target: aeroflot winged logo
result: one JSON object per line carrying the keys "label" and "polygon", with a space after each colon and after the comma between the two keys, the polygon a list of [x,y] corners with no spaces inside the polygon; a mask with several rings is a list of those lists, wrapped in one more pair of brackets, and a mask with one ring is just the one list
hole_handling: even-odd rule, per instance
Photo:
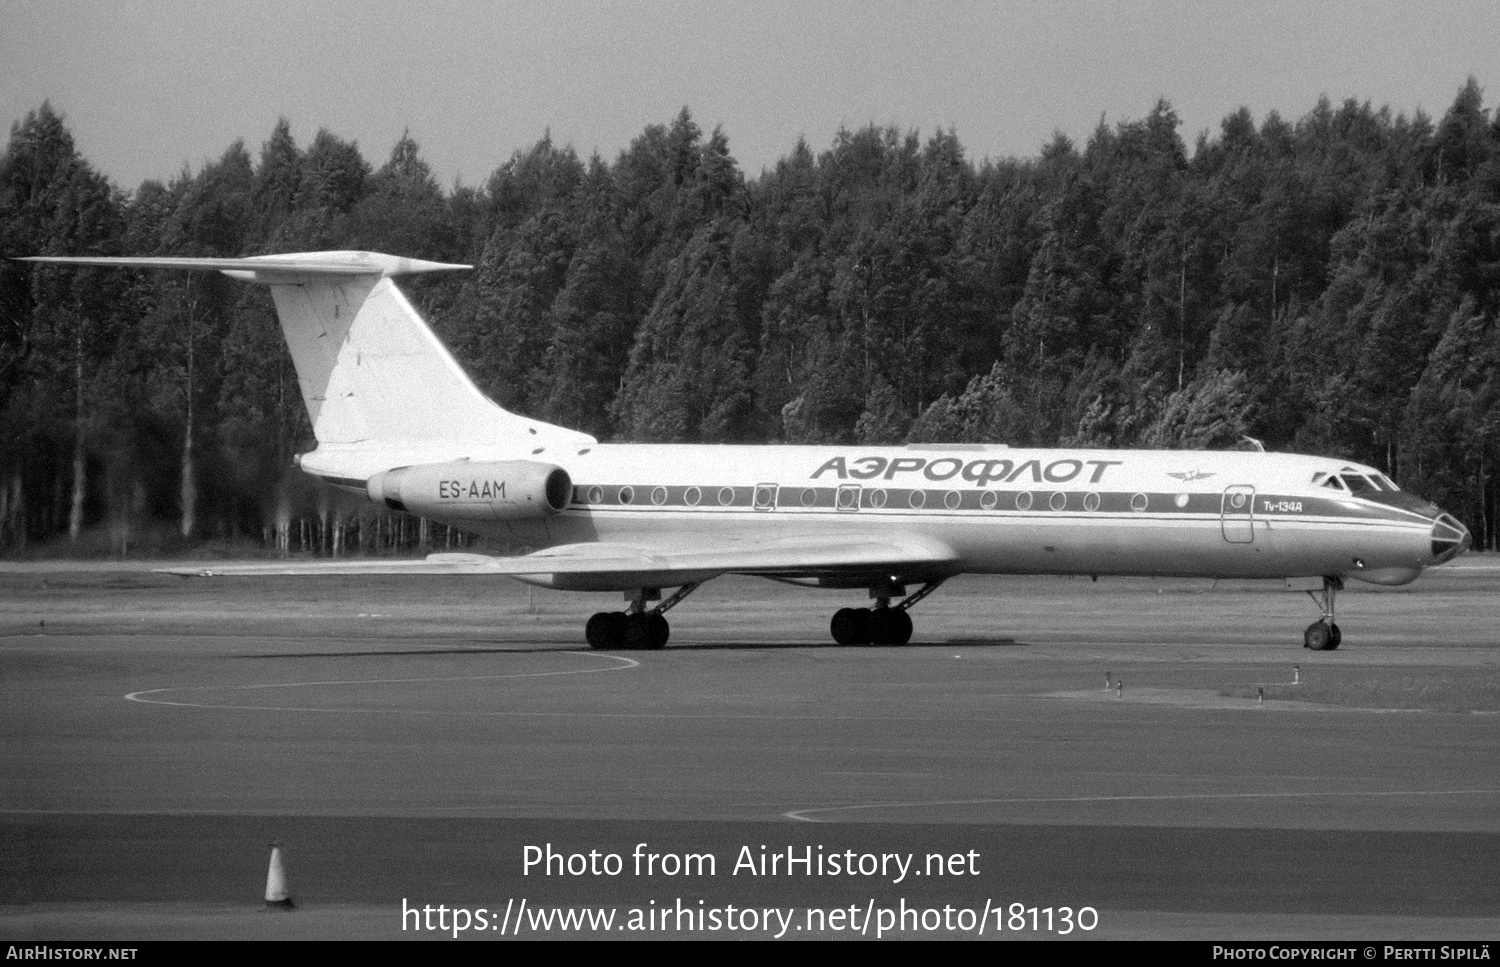
{"label": "aeroflot winged logo", "polygon": [[1217,475],[1213,472],[1207,472],[1196,470],[1185,472],[1168,472],[1169,476],[1176,478],[1184,482],[1189,482],[1201,479],[1205,479]]}
{"label": "aeroflot winged logo", "polygon": [[1067,458],[1044,462],[1034,459],[1017,462],[1007,459],[978,459],[966,462],[953,456],[930,460],[920,457],[896,457],[867,456],[848,459],[839,456],[828,460],[810,476],[817,480],[825,474],[833,474],[837,479],[872,480],[879,478],[891,482],[899,477],[911,482],[918,476],[937,483],[958,477],[981,487],[991,483],[1014,482],[1024,477],[1032,482],[1066,483],[1081,477],[1089,466],[1087,483],[1099,483],[1108,468],[1123,463],[1118,460],[1083,460]]}

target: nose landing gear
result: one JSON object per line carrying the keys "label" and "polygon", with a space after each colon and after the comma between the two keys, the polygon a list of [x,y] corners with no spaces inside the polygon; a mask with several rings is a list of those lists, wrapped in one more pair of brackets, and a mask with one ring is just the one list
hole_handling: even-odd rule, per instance
{"label": "nose landing gear", "polygon": [[1334,608],[1336,592],[1343,589],[1343,582],[1339,577],[1324,576],[1322,593],[1311,591],[1307,592],[1321,610],[1322,616],[1319,620],[1309,625],[1304,634],[1304,647],[1318,651],[1329,651],[1337,649],[1341,642],[1341,632],[1334,620]]}

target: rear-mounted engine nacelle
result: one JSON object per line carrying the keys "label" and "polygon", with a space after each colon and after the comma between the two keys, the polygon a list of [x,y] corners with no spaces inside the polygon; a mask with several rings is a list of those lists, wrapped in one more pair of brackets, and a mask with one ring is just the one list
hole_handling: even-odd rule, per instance
{"label": "rear-mounted engine nacelle", "polygon": [[503,520],[534,519],[562,511],[571,499],[572,485],[568,472],[551,464],[520,460],[516,461],[462,461],[404,467],[378,473],[367,481],[367,492],[371,501],[420,516],[476,520]]}

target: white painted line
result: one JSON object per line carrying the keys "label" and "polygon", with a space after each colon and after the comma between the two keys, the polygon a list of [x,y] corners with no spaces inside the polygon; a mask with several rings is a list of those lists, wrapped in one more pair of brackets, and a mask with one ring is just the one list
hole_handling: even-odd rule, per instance
{"label": "white painted line", "polygon": [[1069,803],[1102,803],[1106,802],[1277,799],[1457,796],[1462,795],[1500,795],[1500,789],[1463,789],[1457,790],[1335,792],[1288,792],[1137,795],[1111,795],[1068,797],[1028,797],[958,800],[873,803],[808,808],[782,813],[785,818],[806,822],[825,822],[811,814],[876,809],[901,809],[979,805]]}

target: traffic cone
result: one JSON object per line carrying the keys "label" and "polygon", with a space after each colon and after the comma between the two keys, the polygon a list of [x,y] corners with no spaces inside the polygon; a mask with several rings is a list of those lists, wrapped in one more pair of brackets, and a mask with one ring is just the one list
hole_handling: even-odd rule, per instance
{"label": "traffic cone", "polygon": [[266,909],[291,910],[296,907],[290,895],[281,848],[279,842],[272,842],[265,896]]}

